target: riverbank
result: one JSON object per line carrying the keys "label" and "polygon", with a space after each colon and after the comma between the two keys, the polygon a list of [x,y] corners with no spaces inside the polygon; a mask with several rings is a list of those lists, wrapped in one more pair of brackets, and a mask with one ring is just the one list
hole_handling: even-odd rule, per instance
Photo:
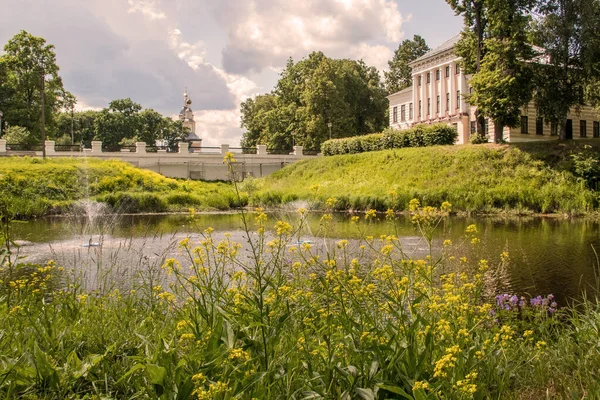
{"label": "riverbank", "polygon": [[232,186],[228,183],[185,181],[166,178],[157,173],[134,167],[127,163],[119,161],[105,161],[90,159],[55,158],[44,160],[38,158],[20,157],[1,157],[0,162],[0,199],[11,214],[20,218],[31,218],[51,214],[60,214],[70,209],[78,202],[85,200],[94,200],[108,204],[115,211],[120,213],[161,212],[176,212],[193,208],[199,210],[225,210],[246,205],[245,197],[238,199]]}
{"label": "riverbank", "polygon": [[[404,246],[393,231],[379,237],[363,236],[358,243],[339,239],[327,246],[308,243],[298,245],[295,232],[306,222],[302,213],[295,227],[259,212],[249,216],[250,230],[239,237],[206,230],[194,240],[185,238],[179,242],[180,261],[159,257],[145,261],[138,273],[122,274],[120,270],[105,274],[96,290],[84,290],[76,271],[51,262],[42,266],[5,266],[1,272],[0,315],[6,322],[5,334],[0,336],[0,349],[5,357],[0,360],[0,392],[5,398],[148,397],[215,399],[290,398],[333,398],[480,399],[485,398],[534,399],[548,397],[598,398],[600,390],[596,374],[600,365],[597,332],[600,316],[599,303],[585,302],[578,308],[560,308],[548,292],[522,297],[489,286],[498,272],[510,262],[511,254],[502,252],[499,262],[469,256],[467,249],[480,247],[479,227],[471,224],[462,230],[463,240],[444,240],[443,253],[419,259],[407,258]],[[433,232],[448,212],[417,207],[412,209],[427,250],[432,248]],[[358,231],[371,227],[373,215],[369,214],[353,222]],[[323,216],[320,223],[328,233],[335,221]],[[251,243],[252,256],[243,250],[243,243]]]}
{"label": "riverbank", "polygon": [[325,157],[293,164],[263,179],[253,182],[250,197],[251,203],[273,206],[296,200],[311,200],[316,206],[323,205],[328,198],[336,198],[336,210],[361,210],[374,209],[385,211],[389,208],[400,211],[407,210],[411,199],[416,198],[426,205],[438,206],[445,201],[452,203],[454,211],[467,213],[558,214],[576,215],[590,213],[598,209],[598,193],[591,187],[596,187],[600,178],[599,157],[600,143],[594,140],[563,142],[528,143],[505,145],[473,145],[399,149],[351,155]]}

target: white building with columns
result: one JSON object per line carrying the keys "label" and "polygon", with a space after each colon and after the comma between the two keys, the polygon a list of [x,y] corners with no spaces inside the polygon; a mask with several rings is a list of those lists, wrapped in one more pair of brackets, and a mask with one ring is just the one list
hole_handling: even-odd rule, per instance
{"label": "white building with columns", "polygon": [[[458,144],[468,143],[471,134],[475,132],[475,107],[471,107],[465,100],[464,95],[470,92],[469,77],[460,68],[461,58],[455,54],[455,47],[461,36],[457,35],[411,63],[413,83],[410,87],[388,96],[390,104],[390,126],[397,129],[406,129],[417,124],[447,123],[454,126],[458,133]],[[555,138],[557,131],[556,127],[550,125],[537,115],[535,106],[531,104],[522,109],[521,126],[517,128],[504,128],[503,135],[505,140],[513,142]],[[600,115],[591,107],[583,106],[578,110],[573,110],[569,115],[567,123],[567,138],[600,137]],[[486,122],[486,131],[493,140],[494,127],[491,121]]]}

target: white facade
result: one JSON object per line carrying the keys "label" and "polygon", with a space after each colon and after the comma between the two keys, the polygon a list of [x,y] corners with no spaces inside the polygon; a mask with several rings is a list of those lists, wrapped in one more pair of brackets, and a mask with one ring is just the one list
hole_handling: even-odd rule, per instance
{"label": "white facade", "polygon": [[[390,126],[397,129],[406,129],[417,124],[447,123],[454,126],[458,133],[457,144],[468,143],[470,136],[475,130],[475,107],[470,107],[463,96],[470,92],[469,78],[460,68],[460,58],[454,52],[455,45],[461,39],[459,34],[411,63],[413,85],[388,97],[390,104]],[[556,135],[556,130],[537,117],[534,104],[523,109],[521,128],[504,128],[503,135],[506,141],[520,141],[548,139]],[[600,137],[600,115],[590,107],[584,106],[568,115],[573,138],[582,137]],[[493,140],[494,127],[492,121],[487,121],[486,130]]]}

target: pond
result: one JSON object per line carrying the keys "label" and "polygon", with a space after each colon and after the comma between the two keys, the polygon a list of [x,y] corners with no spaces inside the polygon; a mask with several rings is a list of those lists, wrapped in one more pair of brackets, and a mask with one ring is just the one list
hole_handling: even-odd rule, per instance
{"label": "pond", "polygon": [[[554,294],[561,303],[581,297],[583,290],[590,294],[598,287],[598,261],[596,250],[600,251],[600,224],[596,221],[583,219],[491,217],[487,218],[448,217],[442,221],[436,231],[435,242],[438,252],[444,239],[449,239],[456,243],[463,241],[466,227],[472,224],[477,225],[481,242],[478,246],[465,245],[458,253],[473,260],[488,259],[492,268],[499,264],[500,254],[506,250],[510,256],[509,266],[496,286],[497,291],[533,296]],[[190,236],[192,240],[200,240],[200,232],[207,227],[214,227],[217,238],[230,231],[235,241],[244,242],[240,216],[236,213],[216,213],[212,214],[182,215],[105,215],[93,222],[80,216],[64,217],[50,217],[24,223],[16,223],[13,227],[14,235],[22,246],[19,250],[22,262],[44,262],[51,258],[68,267],[79,269],[83,276],[96,277],[100,265],[109,265],[113,275],[126,276],[134,266],[150,266],[161,263],[164,258],[178,253],[177,244],[182,238]],[[331,231],[326,235],[333,240],[346,239],[359,239],[363,234],[378,237],[383,234],[396,234],[409,254],[415,257],[424,257],[427,246],[408,216],[401,216],[393,224],[383,218],[368,224],[360,222],[363,232],[359,233],[356,224],[350,222],[350,215],[335,214]],[[320,214],[309,214],[307,227],[302,234],[302,240],[322,241],[323,233],[320,227]],[[297,213],[271,213],[269,227],[279,219],[297,221]]]}

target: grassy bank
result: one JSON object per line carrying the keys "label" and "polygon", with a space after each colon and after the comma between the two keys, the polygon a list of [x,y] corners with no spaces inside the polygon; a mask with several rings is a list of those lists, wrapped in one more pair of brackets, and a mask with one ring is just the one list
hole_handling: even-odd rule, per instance
{"label": "grassy bank", "polygon": [[372,208],[384,211],[388,209],[406,210],[411,199],[418,198],[425,204],[438,206],[445,201],[452,202],[456,211],[483,212],[509,211],[545,213],[583,213],[598,209],[598,193],[590,188],[596,187],[600,174],[598,152],[600,145],[596,140],[565,143],[536,143],[505,145],[452,146],[444,147],[412,148],[327,157],[295,163],[273,174],[261,181],[254,182],[251,201],[258,204],[273,205],[297,199],[318,199],[322,203],[329,197],[337,198],[337,208],[364,210]]}
{"label": "grassy bank", "polygon": [[120,161],[105,161],[90,159],[55,158],[44,160],[38,158],[0,157],[0,196],[11,212],[21,217],[29,217],[62,212],[79,200],[88,198],[107,203],[116,210],[122,212],[155,212],[176,211],[189,208],[225,210],[240,205],[231,185],[223,183],[210,183],[170,179],[153,172],[137,168]]}
{"label": "grassy bank", "polygon": [[[182,260],[165,260],[162,269],[146,269],[128,283],[116,276],[115,283],[87,292],[54,262],[40,267],[3,264],[0,289],[0,392],[2,398],[47,399],[105,398],[218,399],[485,399],[596,398],[600,397],[598,332],[600,305],[587,303],[579,309],[558,309],[550,294],[528,299],[493,292],[494,272],[511,258],[503,253],[500,266],[491,265],[486,261],[461,258],[461,248],[478,245],[477,227],[468,227],[461,243],[445,242],[443,255],[420,260],[407,259],[396,236],[366,237],[356,244],[345,240],[325,246],[296,243],[295,227],[271,220],[260,211],[248,217],[248,242],[254,254],[251,258],[240,255],[241,245],[226,237],[219,243],[207,229],[201,242],[181,241]],[[449,210],[420,209],[413,201],[413,219],[431,247],[433,229]],[[321,220],[325,233],[331,228],[332,216],[326,213]],[[371,212],[356,224],[359,231],[375,214]]]}

